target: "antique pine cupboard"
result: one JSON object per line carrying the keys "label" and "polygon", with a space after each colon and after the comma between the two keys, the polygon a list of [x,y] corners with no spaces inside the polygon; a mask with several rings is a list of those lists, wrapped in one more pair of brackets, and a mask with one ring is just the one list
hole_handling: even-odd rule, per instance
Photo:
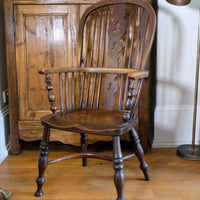
{"label": "antique pine cupboard", "polygon": [[[46,98],[47,94],[45,90],[44,77],[37,74],[40,69],[55,67],[76,67],[76,37],[79,20],[82,14],[87,7],[93,3],[100,1],[98,0],[4,0],[4,12],[6,44],[7,67],[9,96],[10,121],[11,150],[14,155],[20,153],[20,139],[26,141],[40,140],[42,135],[42,127],[39,122],[40,117],[50,112],[49,109],[49,104]],[[139,112],[139,126],[138,126],[141,143],[146,152],[147,146],[147,138],[149,123],[148,116],[149,92],[149,82],[146,80],[143,87],[143,94],[140,101]],[[62,131],[57,131],[57,134],[50,140],[71,144],[78,145],[80,140],[79,134],[73,134],[65,136]],[[90,143],[95,142],[96,138],[89,138]],[[102,138],[97,138],[104,140],[103,135]]]}

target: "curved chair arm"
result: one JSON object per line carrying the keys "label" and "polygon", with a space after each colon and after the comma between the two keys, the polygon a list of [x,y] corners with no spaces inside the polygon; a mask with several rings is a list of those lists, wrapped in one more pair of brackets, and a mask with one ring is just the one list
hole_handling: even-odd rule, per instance
{"label": "curved chair arm", "polygon": [[37,73],[46,75],[49,74],[62,73],[75,72],[79,72],[96,73],[100,73],[121,74],[128,74],[128,77],[131,79],[139,79],[148,77],[148,71],[140,70],[136,69],[118,68],[98,68],[92,67],[94,68],[53,68],[39,71],[39,72]]}

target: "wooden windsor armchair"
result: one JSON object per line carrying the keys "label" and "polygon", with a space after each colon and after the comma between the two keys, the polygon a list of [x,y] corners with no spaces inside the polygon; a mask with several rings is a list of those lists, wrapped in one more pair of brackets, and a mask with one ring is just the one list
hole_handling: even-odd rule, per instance
{"label": "wooden windsor armchair", "polygon": [[[144,0],[112,0],[96,3],[86,9],[80,21],[77,42],[78,67],[57,69],[57,68],[48,69],[38,72],[46,76],[46,87],[51,108],[52,113],[41,118],[41,123],[44,127],[44,131],[40,149],[40,155],[38,163],[39,175],[36,181],[38,187],[35,196],[43,196],[42,187],[45,181],[44,174],[46,166],[55,162],[71,158],[82,158],[82,162],[83,166],[87,166],[87,157],[96,158],[112,161],[114,166],[114,181],[117,192],[117,200],[125,200],[123,191],[125,180],[123,170],[123,161],[135,155],[137,156],[140,162],[140,167],[144,174],[146,180],[150,180],[148,172],[148,166],[144,159],[144,153],[137,134],[134,128],[138,121],[136,113],[142,87],[143,79],[148,77],[148,71],[144,70],[147,59],[152,43],[154,35],[156,23],[156,15],[151,5]],[[48,161],[48,146],[51,128],[80,133],[81,139],[82,152],[54,160]],[[87,141],[88,134],[104,135],[113,139],[113,156],[87,152]],[[128,133],[136,154],[125,156],[122,155],[120,141],[120,137]],[[53,80],[58,79],[53,86],[50,76]],[[57,84],[60,89],[56,90]],[[58,92],[58,98],[55,97]]]}

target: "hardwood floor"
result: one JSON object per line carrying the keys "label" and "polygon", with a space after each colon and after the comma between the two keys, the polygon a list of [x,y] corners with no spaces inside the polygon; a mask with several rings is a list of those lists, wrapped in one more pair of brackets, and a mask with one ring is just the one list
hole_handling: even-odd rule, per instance
{"label": "hardwood floor", "polygon": [[[46,182],[44,186],[44,193],[43,197],[34,197],[34,193],[36,189],[36,185],[35,180],[37,176],[37,162],[39,153],[38,152],[34,145],[26,145],[21,155],[17,156],[9,156],[0,166],[0,185],[3,189],[12,191],[13,194],[10,200],[96,200],[116,200],[116,194],[113,181],[113,174],[112,163],[105,161],[94,159],[88,159],[88,167],[81,167],[81,159],[73,159],[48,166],[46,173]],[[149,166],[149,170],[151,178],[149,182],[144,181],[143,175],[139,167],[139,163],[136,157],[128,160],[124,162],[125,167],[124,170],[126,182],[125,183],[125,194],[126,200],[196,200],[200,199],[200,162],[184,160],[176,155],[176,149],[150,149],[145,158]],[[51,159],[66,155],[70,152],[79,151],[79,148],[63,145],[52,145],[49,159]],[[91,149],[100,152],[102,148],[92,146]],[[111,152],[108,145],[106,153],[111,154]],[[129,150],[126,149],[124,152],[125,155]],[[54,147],[58,147],[57,151]]]}

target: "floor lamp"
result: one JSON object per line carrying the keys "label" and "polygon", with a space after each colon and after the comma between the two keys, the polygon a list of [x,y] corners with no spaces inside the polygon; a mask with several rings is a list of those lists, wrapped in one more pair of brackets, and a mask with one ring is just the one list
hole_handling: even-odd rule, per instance
{"label": "floor lamp", "polygon": [[[194,101],[193,118],[192,138],[192,144],[187,144],[178,146],[177,150],[177,154],[182,157],[186,159],[193,160],[200,160],[200,145],[195,145],[196,124],[197,108],[198,90],[199,75],[200,53],[200,14],[199,12],[199,16],[198,33],[197,53],[196,68],[195,87]],[[189,4],[191,0],[166,0],[167,2],[172,4],[175,5],[185,5]]]}

